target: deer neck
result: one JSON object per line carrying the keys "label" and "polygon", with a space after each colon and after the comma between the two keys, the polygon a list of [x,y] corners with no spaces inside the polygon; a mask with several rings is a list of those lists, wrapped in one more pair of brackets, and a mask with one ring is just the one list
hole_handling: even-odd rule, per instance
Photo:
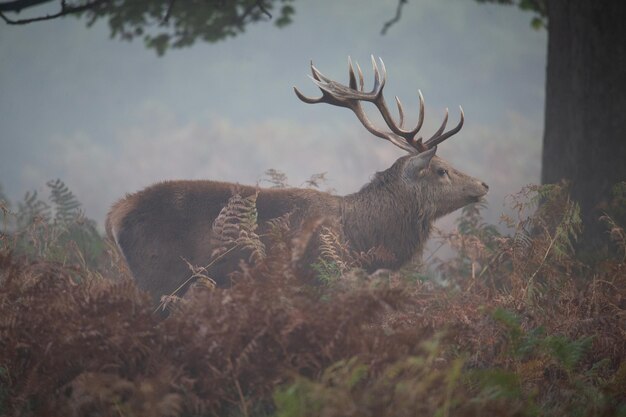
{"label": "deer neck", "polygon": [[365,252],[372,249],[380,249],[390,252],[395,259],[376,263],[371,269],[386,268],[397,268],[411,259],[415,256],[421,256],[423,247],[429,236],[434,218],[434,213],[427,209],[427,205],[393,186],[382,186],[378,184],[370,183],[358,192],[345,197],[342,206],[342,224],[345,235],[350,245],[356,250]]}

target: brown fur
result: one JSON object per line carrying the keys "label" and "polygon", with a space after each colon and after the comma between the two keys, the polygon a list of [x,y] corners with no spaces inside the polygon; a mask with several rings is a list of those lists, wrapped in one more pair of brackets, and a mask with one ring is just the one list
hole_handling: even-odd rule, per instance
{"label": "brown fur", "polygon": [[[394,259],[373,263],[369,269],[398,268],[416,255],[420,256],[434,220],[482,197],[488,191],[485,184],[456,170],[443,160],[435,156],[433,152],[401,157],[387,170],[376,174],[373,180],[359,191],[343,197],[309,189],[263,189],[211,181],[168,181],[156,184],[126,197],[114,204],[107,218],[106,227],[109,237],[116,242],[124,256],[139,286],[150,292],[156,298],[172,292],[191,275],[184,258],[193,265],[206,265],[210,260],[212,224],[233,193],[234,186],[243,196],[257,192],[258,223],[262,227],[269,220],[291,213],[291,226],[295,229],[315,219],[326,219],[325,223],[333,224],[355,250],[362,251],[381,247],[394,254]],[[222,285],[228,284],[227,274],[235,269],[240,258],[235,256],[213,266],[209,274]]]}

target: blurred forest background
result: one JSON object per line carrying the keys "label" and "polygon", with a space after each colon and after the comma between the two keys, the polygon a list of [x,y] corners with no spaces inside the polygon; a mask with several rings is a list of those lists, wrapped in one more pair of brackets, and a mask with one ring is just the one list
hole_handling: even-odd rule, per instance
{"label": "blurred forest background", "polygon": [[[299,186],[313,174],[325,172],[329,182],[322,186],[343,195],[357,190],[376,172],[387,168],[403,152],[369,134],[349,111],[328,106],[309,106],[297,100],[291,86],[297,86],[307,95],[317,90],[307,77],[310,59],[329,77],[347,82],[347,55],[361,63],[369,86],[373,78],[369,62],[370,55],[381,56],[388,67],[387,96],[399,95],[405,105],[409,122],[417,119],[417,90],[421,88],[426,100],[425,134],[437,129],[446,106],[451,110],[451,124],[458,119],[458,104],[465,109],[466,123],[462,133],[441,147],[438,153],[462,170],[490,184],[488,220],[498,222],[505,196],[540,180],[546,57],[546,31],[530,28],[534,13],[524,13],[514,8],[463,0],[424,0],[404,3],[401,18],[381,35],[382,28],[397,14],[398,1],[371,1],[267,2],[272,19],[257,7],[241,34],[212,44],[197,40],[191,47],[159,49],[154,40],[146,46],[141,34],[131,42],[120,42],[131,28],[122,28],[120,15],[107,26],[108,15],[85,28],[91,17],[57,19],[26,25],[0,25],[0,115],[2,127],[0,138],[0,183],[9,200],[19,201],[26,191],[44,191],[46,182],[60,177],[83,204],[87,215],[101,226],[110,204],[125,194],[164,179],[213,179],[254,184],[265,178],[264,172],[271,168],[284,172],[293,186]],[[57,1],[5,16],[23,19],[58,12]],[[157,39],[168,2],[163,2],[144,31]],[[292,23],[276,29],[287,17]],[[181,5],[174,1],[173,12]]]}

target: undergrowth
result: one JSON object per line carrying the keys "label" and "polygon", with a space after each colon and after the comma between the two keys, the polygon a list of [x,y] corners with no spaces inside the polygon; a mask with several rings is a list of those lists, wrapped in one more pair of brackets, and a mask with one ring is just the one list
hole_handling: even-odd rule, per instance
{"label": "undergrowth", "polygon": [[315,266],[324,284],[312,287],[301,281],[296,264],[311,236],[292,236],[288,217],[274,220],[263,244],[257,234],[255,197],[233,197],[214,226],[216,258],[235,248],[247,249],[251,255],[235,274],[233,287],[194,286],[184,298],[172,296],[167,319],[156,313],[149,297],[134,286],[120,261],[96,232],[93,223],[82,215],[78,201],[60,181],[49,183],[51,197],[46,201],[31,193],[15,208],[1,202],[3,222],[0,244],[0,415],[15,416],[422,416],[626,416],[626,236],[620,222],[607,209],[607,239],[621,251],[599,254],[592,266],[577,258],[574,245],[582,227],[577,209],[563,186],[529,186],[511,199],[515,215],[502,219],[513,232],[507,236],[482,221],[479,205],[465,207],[454,231],[435,237],[456,251],[452,259],[429,259],[429,265],[366,274],[362,268],[374,257],[393,256],[380,247],[368,253],[355,253],[327,226],[320,227],[320,256]]}

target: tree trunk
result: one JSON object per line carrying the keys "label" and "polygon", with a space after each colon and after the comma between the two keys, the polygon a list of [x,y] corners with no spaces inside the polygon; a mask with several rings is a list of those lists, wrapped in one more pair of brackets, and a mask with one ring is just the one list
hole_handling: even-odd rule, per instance
{"label": "tree trunk", "polygon": [[607,205],[613,184],[626,180],[626,1],[620,0],[599,1],[587,0],[548,0],[548,29],[549,35],[545,119],[542,165],[542,183],[553,183],[565,179],[571,181],[571,197],[580,204],[585,229],[581,243],[586,249],[603,247],[607,241],[605,230],[597,220]]}

